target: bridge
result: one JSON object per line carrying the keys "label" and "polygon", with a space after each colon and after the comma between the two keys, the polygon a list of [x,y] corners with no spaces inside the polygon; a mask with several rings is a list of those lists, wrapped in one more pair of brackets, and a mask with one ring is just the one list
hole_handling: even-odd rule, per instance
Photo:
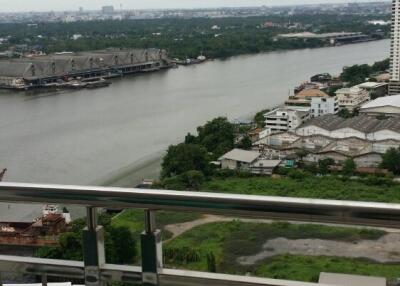
{"label": "bridge", "polygon": [[[46,286],[48,277],[58,277],[84,280],[87,286],[104,285],[109,282],[122,282],[148,286],[201,286],[205,285],[259,286],[329,286],[321,284],[232,275],[163,268],[162,259],[162,245],[160,231],[156,229],[155,213],[162,210],[173,211],[206,213],[296,221],[400,228],[400,204],[344,201],[297,198],[292,198],[180,191],[158,190],[148,190],[128,188],[32,184],[10,183],[2,182],[0,186],[0,201],[17,203],[62,204],[85,206],[87,210],[87,225],[83,233],[84,261],[71,261],[0,255],[0,272],[13,272],[19,275],[34,275],[42,277],[42,284]],[[142,266],[113,265],[105,263],[103,228],[97,224],[97,209],[107,207],[127,209],[131,208],[142,209],[145,213],[145,229],[141,236]]]}

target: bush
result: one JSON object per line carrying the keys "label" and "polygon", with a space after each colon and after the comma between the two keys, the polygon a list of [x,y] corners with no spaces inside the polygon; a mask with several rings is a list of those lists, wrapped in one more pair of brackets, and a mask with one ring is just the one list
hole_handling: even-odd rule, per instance
{"label": "bush", "polygon": [[283,176],[287,176],[291,169],[283,167],[278,167],[276,171],[276,174]]}
{"label": "bush", "polygon": [[226,179],[227,178],[234,177],[236,176],[236,172],[234,170],[226,169],[219,169],[214,171],[214,176],[218,178]]}
{"label": "bush", "polygon": [[306,164],[304,165],[304,169],[305,171],[310,173],[313,174],[317,174],[318,172],[318,165],[315,163],[309,163],[311,164]]}
{"label": "bush", "polygon": [[302,170],[295,169],[291,169],[288,174],[287,176],[292,179],[301,181],[301,180],[305,179],[305,178],[310,176],[310,174]]}
{"label": "bush", "polygon": [[205,179],[204,175],[200,172],[195,170],[190,170],[190,171],[183,173],[183,174],[172,177],[167,178],[163,180],[161,184],[165,189],[176,190],[188,190],[186,189],[194,190],[198,190],[205,180]]}
{"label": "bush", "polygon": [[[104,227],[104,238],[106,261],[107,263],[116,264],[133,264],[137,257],[136,239],[130,231],[128,227],[115,227],[111,225],[111,217],[103,214],[99,216],[98,223]],[[83,246],[82,231],[85,225],[85,219],[77,219],[71,223],[69,232],[64,233],[60,235],[57,246],[39,248],[35,254],[37,257],[54,259],[73,260],[83,260]]]}
{"label": "bush", "polygon": [[396,175],[400,175],[400,148],[390,148],[383,154],[381,167],[385,168],[392,172]]}
{"label": "bush", "polygon": [[350,176],[354,175],[354,172],[356,168],[356,165],[353,159],[349,158],[350,159],[346,159],[344,163],[342,173],[346,176]]}
{"label": "bush", "polygon": [[191,170],[181,175],[182,179],[185,183],[187,188],[194,189],[199,189],[202,184],[205,180],[205,179],[204,175],[200,172],[195,170]]}
{"label": "bush", "polygon": [[319,171],[321,174],[325,174],[329,173],[329,166],[334,165],[334,160],[330,158],[326,158],[326,159],[319,160],[318,163]]}
{"label": "bush", "polygon": [[373,175],[368,175],[365,180],[368,185],[381,186],[392,186],[396,183],[390,178],[382,177],[380,177]]}
{"label": "bush", "polygon": [[237,177],[242,178],[250,178],[256,176],[248,171],[241,170],[237,170],[236,175]]}
{"label": "bush", "polygon": [[199,250],[188,247],[180,247],[178,248],[168,247],[163,250],[164,259],[184,264],[197,262],[200,261],[201,257]]}

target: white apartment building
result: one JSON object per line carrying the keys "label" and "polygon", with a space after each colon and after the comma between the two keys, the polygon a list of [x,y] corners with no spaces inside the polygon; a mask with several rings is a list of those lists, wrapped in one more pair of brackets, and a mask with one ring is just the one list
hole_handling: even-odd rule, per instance
{"label": "white apartment building", "polygon": [[359,107],[364,103],[370,100],[369,92],[367,90],[359,88],[360,87],[353,87],[349,88],[343,88],[336,91],[336,94],[338,99],[338,103],[340,108],[345,108],[351,111]]}
{"label": "white apartment building", "polygon": [[311,107],[310,114],[311,118],[313,118],[328,114],[337,114],[339,110],[339,106],[337,96],[333,96],[335,97],[315,97],[311,99]]}
{"label": "white apartment building", "polygon": [[302,124],[310,117],[309,108],[305,107],[304,108],[296,107],[281,107],[283,108],[278,108],[270,112],[264,114],[266,126],[265,127],[268,134],[285,131],[293,131]]}
{"label": "white apartment building", "polygon": [[392,0],[392,16],[391,36],[391,40],[390,63],[390,75],[391,77],[389,87],[389,95],[396,94],[400,94],[400,0]]}

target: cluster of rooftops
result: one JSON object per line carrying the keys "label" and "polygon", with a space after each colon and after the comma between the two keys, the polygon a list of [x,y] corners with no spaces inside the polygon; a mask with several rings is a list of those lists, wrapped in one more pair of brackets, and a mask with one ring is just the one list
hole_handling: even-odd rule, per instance
{"label": "cluster of rooftops", "polygon": [[349,118],[344,118],[337,115],[326,115],[311,119],[299,127],[315,126],[327,130],[332,131],[341,129],[350,128],[362,132],[367,133],[371,133],[383,130],[391,130],[396,132],[400,132],[400,121],[398,117],[390,117],[382,119],[377,119],[376,117],[367,115],[360,115],[355,117]]}

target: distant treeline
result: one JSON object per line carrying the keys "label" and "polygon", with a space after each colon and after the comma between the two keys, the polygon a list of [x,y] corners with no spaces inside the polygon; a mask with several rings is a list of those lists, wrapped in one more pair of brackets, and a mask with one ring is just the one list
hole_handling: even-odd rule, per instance
{"label": "distant treeline", "polygon": [[[315,15],[308,15],[280,16],[211,19],[207,18],[189,19],[163,19],[141,20],[103,21],[64,23],[41,23],[37,25],[17,24],[0,24],[0,37],[6,37],[12,35],[8,44],[3,45],[3,50],[13,45],[22,44],[40,48],[49,53],[60,51],[84,51],[111,47],[124,48],[145,48],[154,47],[167,49],[171,57],[183,58],[188,57],[196,57],[201,54],[211,58],[223,58],[235,55],[290,49],[321,47],[327,45],[326,41],[315,39],[286,39],[276,38],[277,35],[283,33],[308,31],[318,33],[340,31],[358,31],[379,38],[389,37],[390,26],[378,26],[367,24],[368,20],[377,19],[388,20],[390,15],[379,16],[373,15],[366,16],[350,15],[319,14]],[[266,28],[262,26],[266,22],[274,22],[274,27]],[[83,36],[75,41],[70,38],[78,33]]]}

